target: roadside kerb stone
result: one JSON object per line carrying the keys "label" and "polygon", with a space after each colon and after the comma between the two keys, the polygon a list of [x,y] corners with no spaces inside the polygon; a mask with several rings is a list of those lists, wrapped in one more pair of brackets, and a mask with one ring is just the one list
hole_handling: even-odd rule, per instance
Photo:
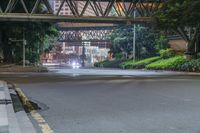
{"label": "roadside kerb stone", "polygon": [[4,119],[7,119],[8,123],[8,133],[21,133],[18,123],[15,113],[13,108],[12,101],[8,88],[7,83],[3,81],[0,81],[0,87],[4,88],[3,89],[4,95],[3,99],[5,99],[12,102],[10,103],[12,104],[4,104],[4,110],[5,108],[4,113],[5,111],[7,115],[4,114],[4,117],[8,117]]}
{"label": "roadside kerb stone", "polygon": [[[8,117],[6,107],[6,105],[2,104],[0,104],[0,133],[8,133]],[[4,100],[5,98],[4,88],[3,87],[1,83],[0,84],[0,100]]]}

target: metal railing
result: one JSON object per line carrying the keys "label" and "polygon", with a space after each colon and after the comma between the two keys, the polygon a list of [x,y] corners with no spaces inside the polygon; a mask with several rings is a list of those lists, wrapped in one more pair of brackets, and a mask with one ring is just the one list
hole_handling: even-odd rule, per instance
{"label": "metal railing", "polygon": [[[157,11],[158,11],[162,4],[166,0],[4,0],[0,2],[0,21],[42,21],[65,22],[101,22],[117,23],[119,22],[133,23],[151,22],[151,16]],[[135,19],[133,15],[135,9],[137,13]]]}

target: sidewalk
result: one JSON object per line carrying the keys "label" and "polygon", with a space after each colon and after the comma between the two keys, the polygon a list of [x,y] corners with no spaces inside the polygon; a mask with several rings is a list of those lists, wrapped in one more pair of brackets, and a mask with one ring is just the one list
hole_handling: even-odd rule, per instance
{"label": "sidewalk", "polygon": [[13,103],[13,102],[10,95],[10,91],[9,91],[7,83],[3,81],[0,81],[0,133],[36,133],[34,128],[27,115],[24,111],[14,112]]}

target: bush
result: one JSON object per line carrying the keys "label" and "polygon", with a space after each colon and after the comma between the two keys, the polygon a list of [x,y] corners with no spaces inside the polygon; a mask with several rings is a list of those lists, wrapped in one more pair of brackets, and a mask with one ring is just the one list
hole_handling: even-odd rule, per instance
{"label": "bush", "polygon": [[145,67],[148,69],[163,70],[178,70],[176,69],[180,68],[180,66],[186,62],[186,58],[185,60],[184,56],[174,56],[176,57],[171,57],[173,58],[159,60],[150,64]]}
{"label": "bush", "polygon": [[200,53],[197,53],[197,58],[200,58]]}
{"label": "bush", "polygon": [[104,61],[100,62],[96,62],[94,63],[94,67],[101,67],[101,66],[103,62]]}
{"label": "bush", "polygon": [[169,58],[175,55],[175,52],[171,49],[167,49],[165,50],[163,49],[159,51],[160,55],[160,57],[164,59]]}
{"label": "bush", "polygon": [[130,60],[126,60],[126,61],[120,64],[120,68],[127,69],[132,69],[133,63],[136,61]]}
{"label": "bush", "polygon": [[115,57],[118,61],[118,59],[122,59],[123,56],[122,53],[117,53],[116,55],[115,53]]}
{"label": "bush", "polygon": [[140,69],[145,68],[145,66],[160,59],[160,57],[151,57],[153,58],[149,58],[142,60],[141,60],[137,62],[133,63],[133,68]]}
{"label": "bush", "polygon": [[182,71],[195,72],[200,72],[200,60],[190,60],[192,61],[188,61],[183,64],[180,66],[179,65],[179,70]]}
{"label": "bush", "polygon": [[146,65],[156,61],[160,59],[160,57],[151,57],[153,58],[149,58],[135,62],[136,61],[130,60],[125,62],[120,65],[122,67],[120,68],[129,69],[140,69],[145,68]]}
{"label": "bush", "polygon": [[120,68],[120,64],[124,61],[122,60],[112,60],[114,61],[104,60],[106,61],[99,62],[94,64],[95,67],[99,67],[110,68]]}

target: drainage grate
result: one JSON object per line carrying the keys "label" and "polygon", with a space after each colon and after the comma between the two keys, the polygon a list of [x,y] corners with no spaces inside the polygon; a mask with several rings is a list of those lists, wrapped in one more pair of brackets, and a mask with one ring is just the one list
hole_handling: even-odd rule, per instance
{"label": "drainage grate", "polygon": [[2,105],[12,104],[12,100],[6,99],[0,99],[0,105],[1,105],[4,104]]}

